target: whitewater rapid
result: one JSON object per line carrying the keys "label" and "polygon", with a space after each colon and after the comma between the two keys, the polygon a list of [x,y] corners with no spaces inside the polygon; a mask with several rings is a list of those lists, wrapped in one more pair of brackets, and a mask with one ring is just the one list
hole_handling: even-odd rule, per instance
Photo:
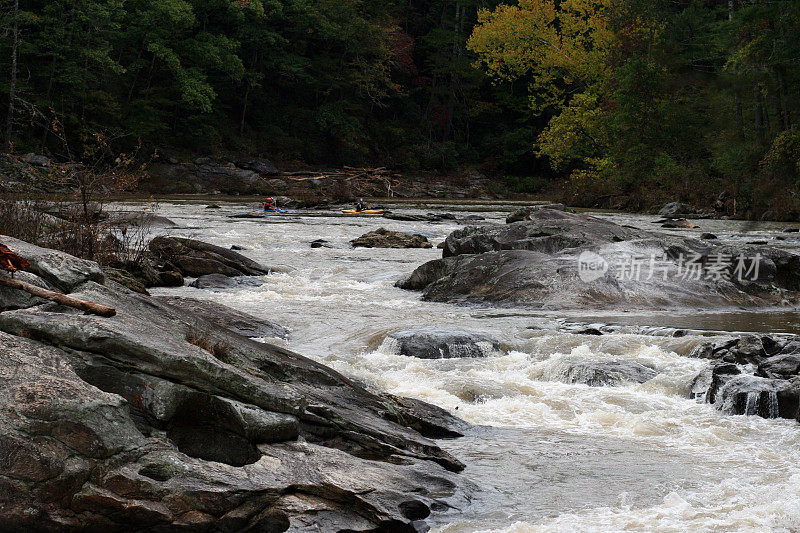
{"label": "whitewater rapid", "polygon": [[[444,533],[486,531],[792,531],[800,529],[800,427],[795,421],[726,415],[710,405],[687,399],[691,381],[708,363],[685,355],[709,337],[692,330],[680,338],[658,333],[658,328],[622,327],[620,333],[598,336],[572,333],[571,322],[603,322],[606,318],[588,311],[566,314],[457,306],[420,301],[420,294],[394,288],[394,282],[423,262],[439,257],[440,250],[351,249],[348,241],[378,227],[424,234],[436,245],[460,225],[359,218],[284,216],[261,220],[231,219],[228,215],[250,210],[245,204],[230,203],[215,211],[194,203],[161,203],[158,213],[180,224],[166,233],[244,249],[243,253],[263,264],[288,268],[288,273],[265,276],[262,286],[215,292],[190,288],[160,289],[152,292],[208,299],[281,323],[292,331],[288,340],[269,339],[330,366],[376,390],[422,399],[444,408],[477,426],[464,437],[439,443],[468,465],[463,476],[475,485],[470,500],[432,518],[435,531]],[[500,340],[508,349],[479,359],[422,360],[398,355],[386,336],[392,332],[428,326],[453,327],[489,334]],[[657,377],[643,383],[600,388],[560,381],[571,358],[632,361],[656,369]],[[740,329],[751,324],[762,330],[797,331],[797,315],[752,318],[688,312],[682,316],[650,315],[616,322],[663,327],[684,321],[690,329]],[[772,226],[752,227],[728,223],[712,229],[736,239],[770,236],[776,231]],[[624,222],[648,228],[652,218],[617,216]],[[477,212],[491,221],[502,222],[507,210]],[[325,238],[332,248],[310,248],[310,241]],[[431,208],[408,208],[399,209],[422,214]],[[469,208],[445,206],[469,214]]]}

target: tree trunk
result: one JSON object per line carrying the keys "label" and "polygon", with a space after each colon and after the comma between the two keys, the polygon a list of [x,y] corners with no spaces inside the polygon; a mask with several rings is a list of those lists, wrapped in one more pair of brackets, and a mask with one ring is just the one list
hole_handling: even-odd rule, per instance
{"label": "tree trunk", "polygon": [[250,88],[249,80],[246,85],[243,104],[242,111],[240,126],[239,130],[240,136],[243,136],[246,122],[246,118]]}
{"label": "tree trunk", "polygon": [[753,93],[755,105],[754,110],[754,123],[757,139],[758,137],[759,142],[764,143],[766,139],[766,125],[764,113],[763,97],[760,85],[757,81],[753,81]]}
{"label": "tree trunk", "polygon": [[6,153],[10,152],[12,147],[13,125],[16,94],[17,76],[18,47],[19,41],[19,0],[14,0],[13,11],[12,34],[11,71],[10,83],[8,112],[6,125],[4,149]]}

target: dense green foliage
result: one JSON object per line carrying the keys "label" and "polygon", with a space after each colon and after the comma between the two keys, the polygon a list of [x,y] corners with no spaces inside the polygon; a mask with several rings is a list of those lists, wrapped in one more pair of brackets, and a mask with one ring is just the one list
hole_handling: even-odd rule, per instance
{"label": "dense green foliage", "polygon": [[[140,139],[148,146],[209,153],[236,151],[325,165],[377,164],[407,169],[451,169],[467,163],[530,172],[537,165],[530,148],[535,137],[534,118],[526,110],[526,83],[496,85],[472,64],[475,58],[464,47],[481,8],[497,5],[487,0],[102,0],[20,0],[21,26],[16,149],[47,152],[64,157],[80,157],[98,131],[127,150]],[[7,34],[0,55],[0,69],[8,73],[11,44]]]}
{"label": "dense green foliage", "polygon": [[571,202],[586,205],[614,204],[637,208],[667,198],[709,204],[718,199],[737,214],[797,216],[800,185],[800,3],[796,0],[21,0],[3,0],[0,70],[11,73],[14,42],[18,43],[18,80],[3,76],[0,93],[5,108],[15,84],[13,140],[17,151],[45,152],[64,159],[84,158],[101,137],[121,153],[142,143],[147,149],[193,153],[239,152],[319,165],[377,165],[409,170],[450,170],[471,166],[508,175],[520,190],[563,183]]}

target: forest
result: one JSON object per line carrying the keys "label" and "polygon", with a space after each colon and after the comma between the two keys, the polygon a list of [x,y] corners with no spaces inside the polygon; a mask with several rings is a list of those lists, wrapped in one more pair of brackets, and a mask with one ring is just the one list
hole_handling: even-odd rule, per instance
{"label": "forest", "polygon": [[800,3],[795,0],[130,0],[1,0],[0,85],[6,153],[42,153],[65,162],[93,157],[101,144],[116,153],[245,154],[321,167],[376,165],[407,172],[450,173],[474,168],[523,192],[556,191],[573,205],[644,208],[669,198],[706,205],[722,202],[740,216],[796,219],[800,214]]}

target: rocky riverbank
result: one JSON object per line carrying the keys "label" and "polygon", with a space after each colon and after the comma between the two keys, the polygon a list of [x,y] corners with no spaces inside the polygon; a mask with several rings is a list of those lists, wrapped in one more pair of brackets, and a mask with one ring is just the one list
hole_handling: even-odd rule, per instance
{"label": "rocky riverbank", "polygon": [[[24,280],[68,293],[73,297],[113,307],[118,312],[114,318],[101,318],[5,290],[0,291],[0,337],[5,347],[0,356],[0,380],[2,384],[0,454],[0,522],[14,527],[48,531],[79,529],[111,531],[280,531],[291,530],[358,531],[419,531],[428,515],[448,508],[459,494],[461,462],[442,450],[433,439],[459,437],[467,424],[426,403],[372,392],[324,366],[277,346],[253,341],[246,336],[287,335],[279,325],[256,321],[218,305],[210,307],[134,292],[110,278],[96,264],[0,236],[0,241],[30,260],[32,265]],[[204,249],[207,259],[230,269],[219,249]],[[176,258],[189,247],[186,242],[172,241]],[[247,264],[254,272],[269,272],[266,266]]]}

